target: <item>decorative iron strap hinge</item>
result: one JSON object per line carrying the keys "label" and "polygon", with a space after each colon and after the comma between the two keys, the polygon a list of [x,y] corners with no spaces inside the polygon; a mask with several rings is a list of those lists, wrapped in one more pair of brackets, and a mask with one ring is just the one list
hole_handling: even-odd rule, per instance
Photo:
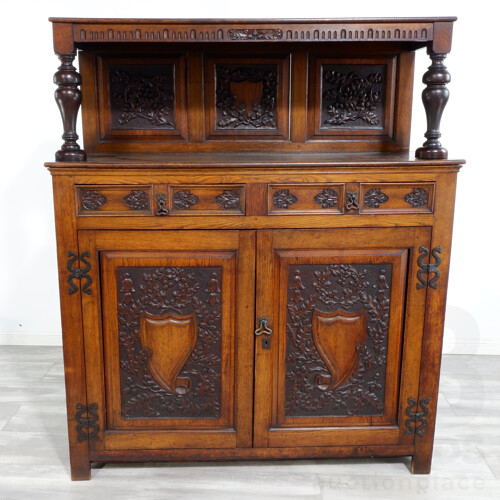
{"label": "decorative iron strap hinge", "polygon": [[[442,248],[440,245],[432,250],[432,255],[435,259],[436,263],[432,263],[424,264],[423,262],[425,258],[429,255],[429,250],[422,246],[419,248],[420,255],[418,258],[418,265],[420,268],[417,273],[417,277],[420,282],[416,284],[418,290],[425,288],[428,284],[432,289],[437,289],[438,285],[438,280],[440,276],[440,272],[438,268],[441,263],[441,259],[438,254],[442,252]],[[425,274],[430,275],[432,272],[435,276],[431,278],[428,283],[426,279],[423,275]]]}
{"label": "decorative iron strap hinge", "polygon": [[77,268],[73,267],[73,263],[77,260],[77,255],[71,251],[69,251],[68,254],[69,259],[67,263],[67,268],[69,272],[69,275],[67,280],[70,286],[68,290],[69,295],[75,294],[78,290],[78,286],[72,281],[75,279],[85,279],[86,281],[81,290],[85,293],[89,295],[92,293],[90,287],[92,283],[92,278],[88,274],[91,268],[90,262],[86,259],[90,257],[89,253],[90,252],[86,251],[80,255],[80,260],[85,264],[85,268]]}
{"label": "decorative iron strap hinge", "polygon": [[405,431],[405,435],[410,435],[414,433],[421,437],[424,435],[426,426],[427,426],[427,421],[426,417],[429,411],[427,406],[430,401],[430,397],[426,397],[421,399],[419,404],[423,411],[411,412],[416,407],[417,403],[416,399],[408,398],[408,405],[406,409],[406,414],[408,417],[405,422],[407,428]]}
{"label": "decorative iron strap hinge", "polygon": [[[77,403],[76,408],[76,413],[75,417],[77,422],[77,441],[82,442],[86,440],[93,441],[98,440],[99,425],[96,423],[99,419],[97,412],[98,408],[98,403],[93,403],[86,407],[85,405]],[[83,417],[86,413],[87,417]]]}

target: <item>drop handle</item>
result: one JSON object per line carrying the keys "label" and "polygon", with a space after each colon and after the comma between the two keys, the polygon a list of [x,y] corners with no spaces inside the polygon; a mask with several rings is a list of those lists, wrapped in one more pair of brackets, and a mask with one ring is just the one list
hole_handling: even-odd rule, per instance
{"label": "drop handle", "polygon": [[258,317],[258,327],[254,332],[256,336],[267,335],[267,336],[262,337],[262,349],[270,349],[271,347],[270,337],[267,337],[272,334],[272,330],[269,325],[269,317]]}

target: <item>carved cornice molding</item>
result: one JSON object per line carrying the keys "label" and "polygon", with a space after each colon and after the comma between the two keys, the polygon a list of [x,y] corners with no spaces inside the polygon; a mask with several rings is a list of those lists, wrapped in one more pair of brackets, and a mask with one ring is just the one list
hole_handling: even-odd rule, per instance
{"label": "carved cornice molding", "polygon": [[434,26],[433,21],[421,22],[374,22],[366,21],[346,22],[321,22],[301,23],[283,22],[265,25],[254,23],[234,25],[230,24],[196,23],[179,24],[175,23],[115,23],[73,23],[73,38],[76,43],[103,42],[184,42],[207,41],[226,42],[237,41],[241,42],[262,41],[333,41],[337,40],[348,41],[413,41],[420,42],[433,40]]}

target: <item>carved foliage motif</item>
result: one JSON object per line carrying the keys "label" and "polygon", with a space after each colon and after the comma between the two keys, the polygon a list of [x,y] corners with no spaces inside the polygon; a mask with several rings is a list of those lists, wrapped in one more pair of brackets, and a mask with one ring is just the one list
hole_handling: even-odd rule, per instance
{"label": "carved foliage motif", "polygon": [[408,203],[415,208],[425,206],[428,204],[428,190],[421,188],[414,188],[412,192],[407,194],[404,199]]}
{"label": "carved foliage motif", "polygon": [[[277,129],[277,123],[278,65],[254,65],[242,66],[216,65],[216,103],[217,113],[216,117],[217,129],[233,129],[237,128],[248,129]],[[249,107],[245,102],[239,102],[236,96],[231,89],[231,83],[244,82],[258,82],[262,84],[262,91],[260,99],[251,103]]]}
{"label": "carved foliage motif", "polygon": [[372,188],[365,193],[364,200],[365,205],[370,208],[379,208],[381,204],[382,204],[388,201],[388,196],[382,192],[379,188]]}
{"label": "carved foliage motif", "polygon": [[[287,416],[324,416],[381,415],[384,410],[385,378],[390,309],[390,285],[393,267],[389,264],[342,264],[324,265],[299,264],[290,266],[288,283],[285,411]],[[341,385],[335,385],[331,366],[337,353],[331,350],[330,355],[331,359],[327,359],[324,348],[317,344],[313,330],[319,316],[326,323],[339,320],[353,323],[353,367],[338,379]],[[345,352],[344,365],[349,357]]]}
{"label": "carved foliage motif", "polygon": [[232,40],[280,40],[283,36],[283,31],[280,29],[231,29],[227,31],[227,37]]}
{"label": "carved foliage motif", "polygon": [[85,210],[92,210],[92,211],[96,210],[107,202],[107,198],[96,190],[85,190],[80,193],[82,208]]}
{"label": "carved foliage motif", "polygon": [[275,192],[273,196],[273,204],[278,208],[284,209],[288,209],[291,205],[297,202],[297,197],[291,193],[288,189],[283,189]]}
{"label": "carved foliage motif", "polygon": [[110,87],[111,115],[113,128],[130,128],[129,122],[133,122],[133,128],[144,129],[158,128],[163,129],[174,129],[174,67],[171,63],[166,65],[136,66],[131,65],[116,67],[110,70]]}
{"label": "carved foliage motif", "polygon": [[321,207],[326,209],[334,207],[338,201],[338,196],[336,191],[332,189],[326,188],[320,193],[314,197],[314,202],[322,206]]}
{"label": "carved foliage motif", "polygon": [[[117,270],[120,372],[122,418],[158,418],[179,417],[216,418],[220,416],[221,404],[221,347],[222,324],[221,287],[222,271],[220,267],[124,267]],[[195,325],[196,333],[194,345],[181,370],[175,372],[176,387],[168,391],[161,380],[157,380],[149,367],[150,361],[159,352],[153,352],[142,343],[141,326],[145,323],[144,318],[148,318],[149,322],[159,324],[163,321],[185,322],[191,317],[189,329]],[[163,363],[156,361],[157,368]]]}
{"label": "carved foliage motif", "polygon": [[328,64],[322,66],[322,89],[321,128],[342,127],[351,122],[358,128],[374,127],[381,125],[383,113],[385,73],[384,66],[362,65],[334,65]]}
{"label": "carved foliage motif", "polygon": [[149,202],[147,193],[141,190],[132,190],[132,192],[128,195],[123,198],[123,201],[126,206],[135,210],[144,210],[148,208]]}
{"label": "carved foliage motif", "polygon": [[216,197],[215,199],[218,204],[225,209],[229,210],[230,209],[240,209],[240,196],[238,191],[230,190],[224,190],[224,192]]}
{"label": "carved foliage motif", "polygon": [[189,208],[199,202],[199,198],[188,190],[184,191],[179,191],[175,193],[174,198],[174,205],[177,209],[186,210],[191,209]]}

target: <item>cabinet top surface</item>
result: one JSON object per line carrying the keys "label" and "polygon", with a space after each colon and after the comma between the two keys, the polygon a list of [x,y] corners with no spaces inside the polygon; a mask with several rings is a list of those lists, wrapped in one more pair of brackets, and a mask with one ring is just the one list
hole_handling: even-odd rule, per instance
{"label": "cabinet top surface", "polygon": [[331,18],[309,19],[289,19],[285,18],[277,19],[268,19],[264,18],[254,19],[174,19],[150,18],[68,18],[50,17],[49,21],[56,23],[99,24],[189,24],[197,25],[202,24],[215,24],[219,25],[244,24],[301,24],[360,23],[412,23],[453,22],[458,19],[455,17],[452,16],[448,17],[422,17],[410,18],[402,17],[368,18]]}

